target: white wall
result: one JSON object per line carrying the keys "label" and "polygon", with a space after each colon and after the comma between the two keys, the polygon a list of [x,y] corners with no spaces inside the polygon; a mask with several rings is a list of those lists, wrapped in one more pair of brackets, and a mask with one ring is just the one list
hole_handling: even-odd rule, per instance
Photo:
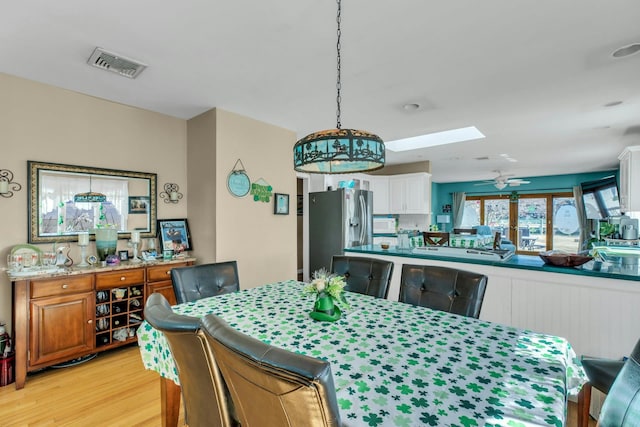
{"label": "white wall", "polygon": [[[166,182],[178,182],[186,198],[179,204],[158,203],[158,218],[187,217],[186,164],[186,122],[182,120],[14,77],[0,73],[0,138],[1,144],[0,169],[10,169],[14,174],[16,180],[23,188],[11,198],[0,198],[0,267],[6,267],[6,256],[13,245],[27,243],[27,201],[29,193],[27,178],[27,160],[36,160],[48,162],[157,173],[159,189]],[[11,284],[3,271],[0,275],[0,322],[11,324]],[[79,251],[76,245],[72,244],[71,258],[78,259]],[[119,249],[123,249],[126,242],[121,240]],[[88,251],[96,251],[93,242]]]}
{"label": "white wall", "polygon": [[[187,121],[107,101],[0,73],[0,169],[10,169],[23,188],[11,198],[0,198],[0,267],[6,267],[6,257],[12,246],[27,242],[27,201],[29,192],[27,187],[27,160],[157,173],[159,192],[167,182],[177,183],[184,196],[179,204],[168,204],[158,197],[158,219],[188,218],[199,213],[216,222],[216,229],[198,228],[198,221],[189,222],[198,263],[209,260],[238,259],[242,286],[246,287],[281,279],[295,278],[296,267],[295,176],[292,165],[292,148],[296,138],[293,132],[230,113],[213,110],[207,113],[215,118],[200,129],[202,139],[212,134],[213,146],[207,148],[203,156],[187,158]],[[248,198],[234,199],[226,190],[226,176],[238,158],[242,158],[252,181],[262,177],[272,185],[274,191],[291,195],[291,214],[287,216],[273,216],[273,203],[255,203]],[[0,272],[0,322],[11,324],[11,284],[4,272]],[[71,257],[77,259],[80,252],[73,242]],[[209,239],[215,242],[211,253],[205,250]],[[126,241],[120,240],[118,249],[125,249]],[[92,242],[88,253],[96,251]]]}
{"label": "white wall", "polygon": [[[190,216],[204,231],[206,238],[196,237],[194,244],[196,258],[201,262],[237,260],[241,287],[248,288],[275,281],[296,278],[297,265],[296,214],[296,177],[292,163],[292,149],[296,139],[294,132],[223,110],[217,109],[189,120],[189,163],[199,167],[189,169],[189,188],[197,189],[198,198],[192,197],[189,207]],[[227,178],[239,158],[242,162],[251,181],[255,182],[263,178],[272,188],[272,192],[288,194],[290,215],[273,215],[273,198],[268,202],[255,202],[251,194],[241,198],[233,197],[227,189]],[[216,216],[204,209],[195,210],[194,204],[208,207],[215,206]],[[215,174],[214,183],[210,179],[211,172]]]}

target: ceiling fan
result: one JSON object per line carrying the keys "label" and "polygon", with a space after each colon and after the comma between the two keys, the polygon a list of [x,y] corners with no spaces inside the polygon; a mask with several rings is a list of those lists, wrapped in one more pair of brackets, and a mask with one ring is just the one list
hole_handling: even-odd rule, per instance
{"label": "ceiling fan", "polygon": [[501,190],[509,186],[513,187],[518,186],[522,184],[528,184],[531,182],[522,179],[516,178],[510,178],[513,174],[502,174],[498,169],[492,172],[498,173],[498,176],[492,180],[488,181],[484,181],[480,183],[475,184],[476,186],[481,185],[487,185],[491,184],[495,186],[496,189]]}

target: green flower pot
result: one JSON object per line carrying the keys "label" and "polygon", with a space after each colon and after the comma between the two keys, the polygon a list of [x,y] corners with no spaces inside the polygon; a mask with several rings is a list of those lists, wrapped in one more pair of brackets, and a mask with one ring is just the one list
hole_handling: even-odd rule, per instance
{"label": "green flower pot", "polygon": [[311,316],[314,320],[323,321],[334,321],[338,320],[341,316],[341,312],[338,306],[336,306],[332,298],[327,294],[321,291],[317,297],[314,306],[314,310],[310,314],[310,318]]}

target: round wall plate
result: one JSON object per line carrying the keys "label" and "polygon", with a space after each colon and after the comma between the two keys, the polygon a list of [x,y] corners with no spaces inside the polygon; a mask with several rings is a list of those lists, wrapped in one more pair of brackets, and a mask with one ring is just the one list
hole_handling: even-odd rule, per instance
{"label": "round wall plate", "polygon": [[251,187],[251,183],[248,176],[244,170],[239,170],[237,171],[233,171],[228,175],[227,182],[227,186],[229,191],[233,196],[238,197],[242,197],[246,196],[249,192]]}

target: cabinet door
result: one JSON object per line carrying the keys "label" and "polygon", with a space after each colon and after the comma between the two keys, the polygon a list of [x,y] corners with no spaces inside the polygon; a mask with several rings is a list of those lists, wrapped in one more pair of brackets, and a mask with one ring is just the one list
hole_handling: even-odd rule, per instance
{"label": "cabinet door", "polygon": [[172,305],[176,305],[177,303],[171,280],[167,281],[147,283],[147,293],[146,291],[147,299],[152,293],[156,292],[162,294],[168,301]]}
{"label": "cabinet door", "polygon": [[629,173],[630,171],[631,158],[629,150],[621,154],[620,161],[620,193],[619,195],[620,207],[623,213],[629,211],[629,201],[630,193],[629,195],[630,177]]}
{"label": "cabinet door", "polygon": [[631,146],[626,148],[619,157],[620,163],[620,190],[619,199],[622,212],[640,212],[640,197],[638,197],[638,190],[640,187],[640,146]]}
{"label": "cabinet door", "polygon": [[368,178],[370,190],[373,192],[373,214],[386,214],[390,213],[389,204],[389,179],[386,177],[374,177],[372,176]]}
{"label": "cabinet door", "polygon": [[405,213],[405,180],[402,176],[389,177],[389,209],[391,214],[401,214]]}
{"label": "cabinet door", "polygon": [[83,293],[38,299],[32,300],[30,304],[30,366],[53,362],[67,360],[90,353],[94,348],[94,292]]}
{"label": "cabinet door", "polygon": [[405,213],[410,214],[429,214],[430,187],[428,177],[426,174],[419,174],[417,175],[409,175],[405,177]]}

